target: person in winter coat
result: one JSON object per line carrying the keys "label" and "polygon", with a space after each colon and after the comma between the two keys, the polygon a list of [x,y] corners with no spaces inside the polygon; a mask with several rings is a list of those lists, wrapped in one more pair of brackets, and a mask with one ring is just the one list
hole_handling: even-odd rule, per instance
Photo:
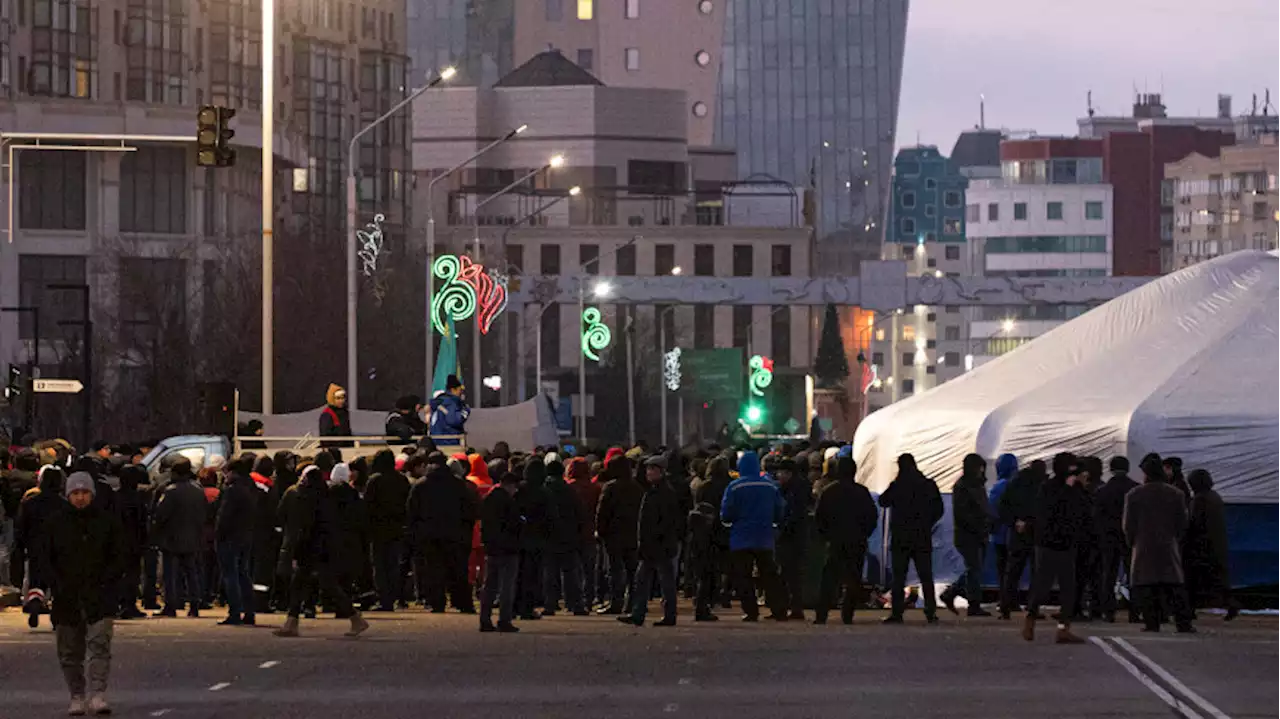
{"label": "person in winter coat", "polygon": [[986,462],[980,455],[971,453],[965,456],[962,463],[962,476],[953,487],[952,494],[954,545],[966,564],[964,573],[941,594],[941,601],[953,613],[958,613],[954,606],[956,597],[963,596],[968,602],[967,615],[971,617],[985,617],[991,614],[981,607],[982,586],[981,581],[991,523],[992,514],[985,486],[986,480]]}
{"label": "person in winter coat", "polygon": [[1144,459],[1141,466],[1146,482],[1127,494],[1122,522],[1126,540],[1131,548],[1131,585],[1135,601],[1145,624],[1144,631],[1159,632],[1162,617],[1172,615],[1180,633],[1193,633],[1192,617],[1185,591],[1181,546],[1189,524],[1187,505],[1181,491],[1171,485],[1158,456],[1153,454]]}
{"label": "person in winter coat", "polygon": [[725,572],[729,551],[729,530],[720,520],[720,508],[725,493],[732,479],[727,458],[715,457],[708,462],[705,474],[692,482],[691,489],[694,507],[687,521],[691,571],[695,578],[695,621],[718,621],[712,609],[718,595],[720,578]]}
{"label": "person in winter coat", "polygon": [[369,537],[372,548],[374,582],[379,601],[377,611],[386,612],[394,611],[395,603],[402,593],[400,564],[405,551],[404,542],[410,484],[408,479],[395,468],[395,455],[390,449],[384,449],[375,454],[370,467],[371,475],[365,489],[364,500],[368,517]]}
{"label": "person in winter coat", "polygon": [[218,624],[225,625],[255,624],[254,590],[250,567],[253,546],[254,526],[261,493],[251,476],[256,458],[250,453],[237,458],[230,464],[228,476],[218,501],[215,529],[216,551],[222,574],[222,584],[229,615]]}
{"label": "person in winter coat", "polygon": [[776,484],[761,474],[758,455],[753,451],[742,452],[737,465],[739,476],[726,488],[720,509],[720,520],[730,527],[730,564],[744,612],[743,621],[758,622],[758,608],[753,571],[758,571],[765,586],[766,602],[772,612],[768,619],[785,622],[787,615],[782,599],[774,557],[774,525],[782,520],[785,504]]}
{"label": "person in winter coat", "polygon": [[1041,485],[1046,479],[1043,462],[1037,459],[1017,474],[1001,497],[997,506],[999,521],[1009,527],[1008,538],[1008,560],[1005,573],[1002,578],[999,612],[1000,619],[1008,620],[1012,612],[1016,610],[1018,593],[1024,571],[1029,563],[1034,576],[1035,558],[1035,525],[1037,501]]}
{"label": "person in winter coat", "polygon": [[[1139,485],[1127,475],[1131,464],[1126,457],[1113,457],[1108,465],[1113,476],[1096,491],[1093,500],[1093,526],[1096,536],[1099,561],[1097,567],[1100,605],[1103,621],[1114,622],[1117,600],[1115,590],[1120,568],[1124,567],[1126,583],[1129,579],[1129,549],[1125,539],[1122,524],[1126,495]],[[1131,611],[1130,622],[1137,622],[1137,613]]]}
{"label": "person in winter coat", "polygon": [[1080,486],[1085,509],[1081,524],[1081,531],[1076,548],[1076,593],[1074,604],[1076,622],[1088,619],[1102,619],[1104,603],[1102,586],[1099,581],[1099,549],[1097,541],[1097,532],[1093,522],[1095,496],[1103,481],[1103,465],[1099,458],[1092,456],[1079,457],[1081,473]]}
{"label": "person in winter coat", "polygon": [[116,496],[117,513],[121,523],[122,578],[118,595],[120,602],[118,617],[123,620],[139,619],[146,615],[138,609],[139,591],[143,553],[147,544],[148,510],[146,498],[138,487],[146,481],[146,469],[139,465],[128,465],[121,468],[119,475],[120,486]]}
{"label": "person in winter coat", "polygon": [[926,621],[931,624],[936,623],[936,601],[932,563],[932,529],[943,517],[945,512],[940,493],[934,481],[924,476],[917,467],[914,457],[909,453],[898,457],[899,474],[879,498],[880,507],[890,510],[890,539],[892,570],[892,611],[885,623],[902,623],[904,614],[905,582],[908,563],[914,564],[924,596]]}
{"label": "person in winter coat", "polygon": [[1036,560],[1022,633],[1023,640],[1032,641],[1041,603],[1048,598],[1055,582],[1059,588],[1061,607],[1055,642],[1059,644],[1077,644],[1085,641],[1069,631],[1075,613],[1077,549],[1082,536],[1085,519],[1090,510],[1083,488],[1083,467],[1079,459],[1070,453],[1059,453],[1053,457],[1054,476],[1041,484],[1035,511]]}
{"label": "person in winter coat", "polygon": [[152,515],[152,538],[162,553],[162,570],[164,578],[164,608],[154,616],[175,618],[178,610],[189,602],[188,617],[198,617],[202,594],[200,580],[199,561],[204,545],[205,524],[209,511],[204,489],[197,480],[189,460],[182,458],[174,464],[168,484],[161,494]]}
{"label": "person in winter coat", "polygon": [[[109,714],[110,709],[105,697],[110,667],[113,620],[118,608],[117,589],[123,569],[122,531],[117,516],[93,503],[97,485],[88,473],[76,472],[66,482],[67,507],[52,516],[42,536],[41,573],[46,576],[56,599],[52,613],[56,634],[57,653],[71,697],[70,715]],[[85,675],[87,653],[88,683]],[[89,694],[86,705],[86,688]]]}
{"label": "person in winter coat", "polygon": [[271,611],[270,600],[277,581],[274,575],[280,543],[276,512],[279,504],[280,491],[274,480],[275,464],[271,456],[256,456],[250,476],[255,490],[255,497],[250,565],[253,584],[265,587],[264,591],[255,593],[244,599],[246,609],[252,607],[254,613]]}
{"label": "person in winter coat", "polygon": [[[513,624],[515,609],[515,595],[521,547],[522,516],[515,497],[520,479],[515,473],[504,472],[499,477],[499,485],[486,495],[481,506],[481,534],[486,556],[484,581],[480,594],[480,631],[511,633],[520,631]],[[492,623],[492,608],[496,601],[499,605],[499,620],[496,629]]]}
{"label": "person in winter coat", "polygon": [[37,628],[39,615],[46,611],[50,597],[47,591],[50,584],[49,577],[41,571],[46,565],[41,553],[45,548],[43,540],[53,519],[68,507],[64,498],[64,485],[66,477],[62,470],[52,465],[47,465],[39,469],[37,486],[27,490],[21,499],[17,512],[15,527],[15,542],[19,564],[25,563],[25,585],[18,585],[23,588],[24,612],[28,614],[28,627]]}
{"label": "person in winter coat", "polygon": [[803,596],[805,566],[807,562],[813,500],[813,489],[807,477],[798,473],[796,463],[791,458],[784,458],[778,462],[775,474],[785,506],[783,518],[778,527],[776,554],[779,567],[784,607],[789,608],[789,619],[805,620]]}
{"label": "person in winter coat", "polygon": [[470,586],[467,580],[467,562],[470,554],[473,526],[478,517],[478,498],[474,486],[437,462],[440,457],[435,460],[428,459],[429,469],[423,481],[411,487],[408,502],[409,533],[423,559],[425,600],[434,613],[444,613],[446,609],[446,592],[456,608],[464,613],[475,613]]}
{"label": "person in winter coat", "polygon": [[418,414],[422,408],[421,399],[415,395],[408,395],[397,400],[394,411],[389,414],[386,421],[384,431],[387,436],[398,438],[401,442],[410,442],[414,437],[425,435],[427,431],[426,425]]}
{"label": "person in winter coat", "polygon": [[586,457],[573,457],[566,466],[566,479],[570,488],[576,497],[581,518],[581,535],[579,541],[578,560],[583,579],[584,606],[589,609],[593,606],[597,598],[596,566],[599,546],[595,537],[596,531],[596,510],[603,487],[597,476],[593,478]]}
{"label": "person in winter coat", "polygon": [[[475,488],[478,500],[481,504],[496,484],[490,472],[489,467],[482,456],[476,453],[468,455],[470,470],[466,478]],[[484,553],[481,534],[480,522],[476,521],[473,526],[471,548],[467,564],[468,572],[468,580],[471,585],[477,586],[484,576]]]}
{"label": "person in winter coat", "polygon": [[1163,459],[1162,466],[1165,476],[1169,484],[1183,493],[1184,497],[1189,505],[1192,496],[1192,492],[1183,474],[1183,461],[1181,457],[1170,456]]}
{"label": "person in winter coat", "polygon": [[1204,606],[1217,606],[1225,609],[1227,622],[1233,619],[1239,614],[1239,605],[1231,594],[1228,561],[1229,549],[1224,501],[1213,489],[1213,479],[1207,470],[1197,469],[1188,474],[1187,482],[1193,494],[1189,512],[1189,523],[1185,541],[1184,572],[1192,609]]}
{"label": "person in winter coat", "polygon": [[996,576],[998,587],[1002,589],[1008,562],[1008,538],[1010,527],[999,519],[999,508],[1001,498],[1018,472],[1018,460],[1014,454],[1004,453],[997,458],[995,466],[997,480],[991,487],[988,498],[992,517],[992,545],[995,555]]}
{"label": "person in winter coat", "polygon": [[822,575],[820,596],[814,620],[814,624],[825,624],[842,585],[845,591],[840,611],[843,624],[852,624],[856,607],[864,601],[863,572],[869,539],[878,525],[878,509],[869,491],[855,480],[857,465],[851,457],[837,457],[831,473],[833,482],[827,484],[818,496],[814,512],[815,523],[818,535],[826,545],[827,553]]}
{"label": "person in winter coat", "polygon": [[[326,391],[326,406],[321,410],[318,420],[319,435],[323,437],[337,436],[338,437],[353,436],[350,423],[349,414],[346,404],[346,390],[339,385],[330,383]],[[337,444],[322,444],[322,446],[341,446],[341,442]]]}
{"label": "person in winter coat", "polygon": [[328,483],[329,493],[334,505],[336,522],[331,562],[338,582],[353,600],[360,595],[359,584],[369,552],[367,539],[368,519],[366,503],[354,486],[352,472],[348,464],[338,463],[331,471]]}
{"label": "person in winter coat", "polygon": [[564,465],[557,461],[546,463],[547,477],[544,487],[547,495],[549,525],[543,559],[543,583],[544,617],[556,613],[560,594],[564,595],[565,609],[577,616],[584,616],[588,613],[582,597],[581,548],[584,515],[577,495],[564,479]]}
{"label": "person in winter coat", "polygon": [[527,621],[541,618],[535,608],[545,600],[542,596],[544,555],[547,549],[552,523],[549,497],[545,489],[546,467],[540,458],[533,456],[520,468],[523,478],[514,498],[524,520],[521,536],[521,548],[517,581],[516,609],[519,616]]}
{"label": "person in winter coat", "polygon": [[637,536],[639,563],[630,615],[616,617],[619,622],[643,626],[655,576],[660,585],[664,615],[662,620],[654,622],[653,626],[675,626],[677,613],[677,592],[674,562],[682,536],[683,518],[679,498],[666,479],[666,462],[661,456],[651,456],[643,465],[646,484],[638,517]]}
{"label": "person in winter coat", "polygon": [[443,444],[449,445],[461,443],[462,437],[465,433],[465,426],[471,410],[463,398],[465,387],[459,378],[453,375],[449,375],[446,382],[446,390],[429,401],[429,433],[432,438]]}
{"label": "person in winter coat", "polygon": [[322,592],[333,602],[337,615],[350,617],[350,628],[346,635],[354,638],[368,629],[369,624],[353,606],[350,598],[338,581],[332,563],[332,551],[337,529],[336,509],[321,468],[314,465],[306,468],[300,481],[282,496],[280,511],[283,518],[283,539],[279,561],[282,566],[278,573],[291,575],[290,604],[286,621],[274,634],[280,637],[299,637],[299,623],[304,607],[314,601],[317,591]]}
{"label": "person in winter coat", "polygon": [[611,591],[609,604],[598,612],[607,615],[622,615],[627,609],[638,563],[638,547],[636,529],[645,488],[632,474],[632,462],[619,452],[605,461],[605,475],[608,479],[602,489],[596,515],[596,532],[607,553]]}

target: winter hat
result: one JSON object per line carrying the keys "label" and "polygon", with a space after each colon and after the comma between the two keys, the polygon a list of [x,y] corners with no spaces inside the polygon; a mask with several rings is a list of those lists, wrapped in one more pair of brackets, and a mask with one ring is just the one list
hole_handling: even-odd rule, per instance
{"label": "winter hat", "polygon": [[552,462],[560,462],[561,458],[559,454],[555,452],[549,452],[543,457],[544,463],[549,464]]}
{"label": "winter hat", "polygon": [[1118,456],[1110,460],[1109,466],[1112,471],[1123,472],[1128,472],[1130,468],[1130,462],[1126,457]]}
{"label": "winter hat", "polygon": [[829,459],[838,455],[839,451],[839,447],[828,447],[823,454],[824,460]]}
{"label": "winter hat", "polygon": [[446,390],[452,391],[451,390],[464,387],[463,383],[455,374],[448,374],[446,381]]}
{"label": "winter hat", "polygon": [[345,399],[345,389],[337,384],[330,383],[326,391],[326,404],[332,406],[336,406],[337,397],[339,393],[343,394]]}
{"label": "winter hat", "polygon": [[73,492],[81,490],[87,490],[92,494],[96,494],[96,486],[92,477],[89,473],[81,471],[72,473],[66,482],[64,490],[64,496],[69,497]]}
{"label": "winter hat", "polygon": [[331,487],[337,486],[341,484],[347,483],[350,479],[351,472],[348,464],[344,463],[340,463],[335,465],[331,471],[328,483]]}

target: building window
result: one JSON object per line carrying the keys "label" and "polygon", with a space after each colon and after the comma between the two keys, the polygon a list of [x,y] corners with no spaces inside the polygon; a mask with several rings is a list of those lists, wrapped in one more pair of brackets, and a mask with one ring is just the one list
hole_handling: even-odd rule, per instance
{"label": "building window", "polygon": [[624,13],[624,17],[628,19],[634,19],[639,17],[639,12],[640,0],[625,0]]}
{"label": "building window", "polygon": [[999,220],[999,203],[989,203],[987,207],[987,220],[990,222],[995,222]]}
{"label": "building window", "polygon": [[1086,235],[1084,236],[1012,236],[987,238],[984,250],[989,254],[1022,253],[1106,253],[1106,235]]}
{"label": "building window", "polygon": [[916,247],[915,245],[905,245],[901,247],[901,253],[902,259],[907,260],[913,259],[915,257]]}
{"label": "building window", "polygon": [[[655,273],[658,275],[670,275],[675,267],[674,254],[674,245],[670,244],[659,244],[655,246]],[[635,245],[630,245],[633,249]]]}
{"label": "building window", "polygon": [[732,346],[745,349],[750,353],[751,328],[752,322],[753,307],[749,305],[733,305],[732,310]]}
{"label": "building window", "polygon": [[506,259],[509,269],[516,275],[523,273],[524,267],[524,245],[516,244],[508,244],[506,250]]}
{"label": "building window", "polygon": [[1027,218],[1027,206],[1025,202],[1014,203],[1014,221],[1025,221]]}
{"label": "building window", "polygon": [[1050,201],[1046,205],[1046,216],[1048,220],[1063,220],[1063,203]]}
{"label": "building window", "polygon": [[926,375],[936,375],[936,365],[928,365],[926,369]]}
{"label": "building window", "polygon": [[638,48],[625,48],[625,67],[627,71],[638,71],[640,68],[640,52]]}
{"label": "building window", "polygon": [[91,99],[96,96],[98,35],[97,22],[97,10],[89,0],[34,0],[31,41],[33,49],[30,67],[29,93],[35,95]]}
{"label": "building window", "polygon": [[577,17],[581,20],[590,20],[593,18],[594,0],[577,0]]}
{"label": "building window", "polygon": [[914,379],[904,379],[902,382],[902,394],[914,394]]}
{"label": "building window", "polygon": [[948,260],[960,260],[960,247],[955,245],[949,245],[945,247],[945,258]]}
{"label": "building window", "polygon": [[694,245],[694,274],[697,276],[715,276],[714,246],[705,244]]}
{"label": "building window", "polygon": [[912,325],[904,325],[901,329],[901,339],[905,342],[914,342],[916,335],[915,327]]}
{"label": "building window", "polygon": [[[19,258],[19,306],[38,308],[43,338],[61,333],[64,322],[84,319],[80,316],[82,297],[76,292],[51,290],[46,287],[50,284],[84,284],[86,280],[86,261],[83,256],[61,255],[35,255],[21,254]],[[19,317],[20,340],[35,339],[35,319],[30,312],[20,312]]]}
{"label": "building window", "polygon": [[950,208],[957,208],[961,206],[961,196],[959,192],[954,190],[949,190],[944,193],[944,206]]}
{"label": "building window", "polygon": [[[208,5],[208,54],[210,66],[210,103],[232,107],[260,107],[261,100],[261,2],[257,0],[219,0]],[[314,74],[309,59],[295,47],[295,67],[306,67],[306,78],[309,82]],[[350,5],[349,12],[351,30],[356,27],[354,5]]]}
{"label": "building window", "polygon": [[901,230],[903,234],[910,235],[915,235],[916,227],[914,218],[906,217],[901,219]]}
{"label": "building window", "polygon": [[788,245],[773,245],[771,249],[771,272],[772,276],[779,277],[791,276],[792,272],[791,257],[791,247]]}
{"label": "building window", "polygon": [[913,365],[915,357],[915,352],[903,352],[901,356],[901,364],[905,367],[909,367]]}
{"label": "building window", "polygon": [[88,153],[76,151],[32,150],[17,150],[19,173],[19,225],[25,229],[82,230],[86,229],[86,160]]}
{"label": "building window", "polygon": [[183,148],[168,146],[141,146],[134,152],[124,154],[120,162],[119,227],[122,232],[135,232],[181,234],[186,232],[187,182],[186,172],[187,154]]}
{"label": "building window", "polygon": [[966,207],[966,221],[972,223],[980,223],[981,209],[980,205],[975,204],[971,204]]}
{"label": "building window", "polygon": [[636,246],[633,244],[620,247],[616,252],[616,274],[619,276],[633,276],[637,273],[636,250]]}
{"label": "building window", "polygon": [[936,268],[937,264],[936,258],[928,258],[926,263],[928,268]]}
{"label": "building window", "polygon": [[943,230],[944,234],[958,235],[963,234],[963,224],[961,219],[957,218],[945,218],[943,224]]}
{"label": "building window", "polygon": [[1089,220],[1103,220],[1103,203],[1100,201],[1087,201],[1085,204],[1085,218]]}
{"label": "building window", "polygon": [[925,189],[930,190],[936,189],[937,184],[935,178],[926,178],[925,183]]}
{"label": "building window", "polygon": [[944,307],[944,313],[949,314],[955,314],[959,312],[959,306],[954,306],[949,305]]}
{"label": "building window", "polygon": [[931,203],[927,203],[924,208],[925,216],[931,218],[936,216],[936,205]]}
{"label": "building window", "polygon": [[710,349],[715,347],[714,314],[715,306],[706,304],[699,304],[694,306],[694,335],[693,340],[695,349]]}
{"label": "building window", "polygon": [[952,342],[960,340],[960,327],[956,326],[944,326],[944,341]]}
{"label": "building window", "polygon": [[158,3],[151,0],[129,0],[127,10],[127,28],[123,43],[126,47],[127,69],[125,90],[126,100],[180,105],[187,101],[189,71],[184,40],[189,22],[185,3]]}
{"label": "building window", "polygon": [[541,274],[546,275],[559,275],[561,271],[560,245],[545,243],[540,246],[540,264]]}
{"label": "building window", "polygon": [[791,343],[790,339],[791,327],[791,312],[786,306],[776,306],[771,308],[771,357],[778,367],[791,366]]}
{"label": "building window", "polygon": [[545,0],[545,20],[549,22],[558,22],[563,20],[563,0]]}
{"label": "building window", "polygon": [[902,208],[911,209],[916,206],[916,196],[914,191],[902,192],[900,202]]}
{"label": "building window", "polygon": [[583,69],[589,71],[593,71],[594,57],[594,50],[589,48],[585,48],[577,50],[577,64]]}
{"label": "building window", "polygon": [[884,362],[883,356],[883,352],[873,352],[871,356],[871,364],[878,366],[883,366]]}
{"label": "building window", "polygon": [[586,274],[597,275],[600,273],[600,264],[599,245],[595,244],[583,244],[579,246],[578,260],[580,267],[584,270]]}
{"label": "building window", "polygon": [[[936,322],[937,318],[936,312],[929,312],[926,316],[926,320],[931,323]],[[930,347],[934,346],[934,341],[930,339]]]}
{"label": "building window", "polygon": [[749,277],[753,275],[753,246],[749,245],[734,245],[732,249],[732,255],[733,275],[736,277]]}

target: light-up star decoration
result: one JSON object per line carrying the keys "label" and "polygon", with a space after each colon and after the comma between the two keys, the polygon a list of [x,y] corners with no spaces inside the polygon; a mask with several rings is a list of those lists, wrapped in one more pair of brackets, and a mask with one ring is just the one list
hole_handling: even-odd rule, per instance
{"label": "light-up star decoration", "polygon": [[681,349],[677,347],[664,354],[664,379],[667,389],[674,392],[679,390],[681,385]]}
{"label": "light-up star decoration", "polygon": [[448,335],[448,320],[456,323],[469,319],[478,312],[477,319],[481,332],[487,334],[497,316],[506,308],[508,300],[508,276],[492,271],[486,272],[482,264],[474,263],[468,256],[442,255],[435,260],[432,266],[432,274],[443,282],[443,286],[435,291],[432,300],[432,321],[436,330],[444,335]]}
{"label": "light-up star decoration", "polygon": [[758,354],[750,358],[748,365],[750,370],[749,388],[752,395],[764,397],[764,389],[770,386],[773,378],[774,363],[772,359]]}
{"label": "light-up star decoration", "polygon": [[582,317],[584,325],[582,332],[581,345],[583,354],[588,358],[597,362],[601,361],[598,352],[608,347],[611,341],[611,332],[607,325],[603,323],[601,314],[599,309],[592,307],[584,310]]}

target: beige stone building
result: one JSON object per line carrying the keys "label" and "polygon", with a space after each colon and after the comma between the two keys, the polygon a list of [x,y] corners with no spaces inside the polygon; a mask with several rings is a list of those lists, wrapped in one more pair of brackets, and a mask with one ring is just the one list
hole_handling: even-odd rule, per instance
{"label": "beige stone building", "polygon": [[1196,154],[1166,165],[1163,191],[1166,202],[1174,206],[1174,248],[1175,268],[1181,268],[1228,253],[1244,249],[1275,250],[1277,246],[1278,211],[1277,198],[1277,174],[1280,167],[1275,134],[1261,136],[1257,143],[1224,147],[1219,157],[1211,158]]}

